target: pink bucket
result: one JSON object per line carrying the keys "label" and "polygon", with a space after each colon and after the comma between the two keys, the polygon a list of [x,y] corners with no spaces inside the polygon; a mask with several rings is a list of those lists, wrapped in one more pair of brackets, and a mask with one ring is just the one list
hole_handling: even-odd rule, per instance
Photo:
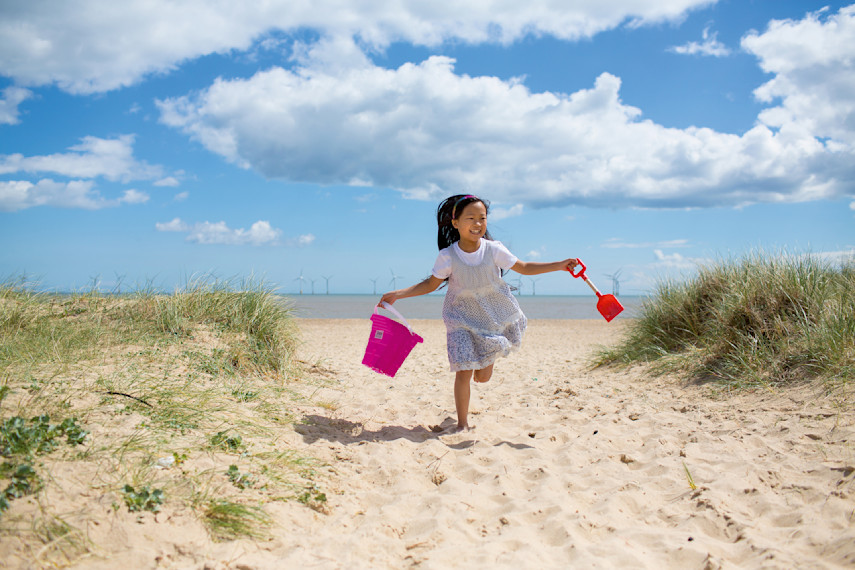
{"label": "pink bucket", "polygon": [[416,334],[401,314],[389,304],[384,302],[383,307],[398,316],[404,324],[379,314],[377,306],[371,318],[372,330],[362,363],[377,372],[393,377],[416,344],[423,342],[423,338]]}

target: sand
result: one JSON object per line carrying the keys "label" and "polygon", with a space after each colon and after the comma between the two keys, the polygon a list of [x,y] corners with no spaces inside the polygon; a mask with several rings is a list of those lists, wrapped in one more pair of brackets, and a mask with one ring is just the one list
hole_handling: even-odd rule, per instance
{"label": "sand", "polygon": [[[442,436],[432,430],[457,423],[442,321],[412,321],[426,342],[417,346],[394,379],[380,375],[360,365],[371,327],[370,320],[301,320],[300,359],[314,365],[309,381],[294,383],[293,390],[304,390],[295,423],[284,424],[270,443],[322,461],[313,479],[327,499],[316,511],[297,501],[271,501],[263,506],[275,521],[269,540],[213,542],[191,510],[167,505],[162,514],[133,516],[110,506],[116,493],[90,488],[76,471],[52,473],[65,490],[50,493],[46,498],[98,548],[72,565],[81,568],[203,568],[207,570],[269,568],[376,569],[423,568],[626,568],[673,569],[855,567],[855,417],[851,397],[810,385],[775,391],[725,393],[711,385],[693,385],[672,377],[653,377],[643,369],[590,369],[589,358],[595,347],[617,342],[627,321],[532,320],[521,350],[498,362],[491,382],[473,386],[469,432]],[[88,514],[74,515],[72,507],[60,508],[63,494],[92,502]],[[19,508],[37,508],[31,498],[21,499]],[[19,558],[9,567],[30,567]],[[208,466],[219,474],[224,465]],[[210,461],[204,453],[193,461]]]}
{"label": "sand", "polygon": [[260,551],[244,550],[238,557],[251,567],[358,568],[680,568],[855,568],[855,415],[842,396],[825,394],[818,386],[734,394],[665,377],[648,376],[643,370],[590,369],[587,359],[596,346],[615,342],[626,322],[540,320],[531,322],[522,350],[497,363],[492,381],[472,387],[471,432],[439,436],[430,429],[456,422],[442,321],[413,321],[426,343],[417,346],[394,380],[359,365],[370,330],[369,320],[301,320],[304,358],[328,369],[336,384],[315,397],[327,405],[305,409],[295,445],[304,445],[335,466],[328,482],[328,515],[279,505],[283,532]]}

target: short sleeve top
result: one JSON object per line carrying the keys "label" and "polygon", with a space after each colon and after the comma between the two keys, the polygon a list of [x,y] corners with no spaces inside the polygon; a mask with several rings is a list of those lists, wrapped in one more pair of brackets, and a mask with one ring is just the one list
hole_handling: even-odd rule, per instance
{"label": "short sleeve top", "polygon": [[457,242],[439,252],[432,270],[432,275],[439,279],[445,280],[451,275],[452,263],[450,249],[453,248],[463,263],[470,266],[476,266],[482,264],[486,251],[491,250],[498,271],[511,269],[519,259],[509,251],[501,242],[481,238],[479,249],[471,253],[464,252]]}

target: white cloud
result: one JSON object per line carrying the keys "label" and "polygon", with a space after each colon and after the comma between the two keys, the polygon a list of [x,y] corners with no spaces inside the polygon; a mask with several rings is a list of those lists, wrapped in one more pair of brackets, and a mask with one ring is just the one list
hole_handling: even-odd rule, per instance
{"label": "white cloud", "polygon": [[65,182],[59,182],[49,179],[44,179],[35,183],[17,180],[9,181],[0,181],[0,211],[11,212],[39,206],[46,206],[66,208],[79,208],[93,210],[118,206],[122,204],[140,204],[148,201],[149,195],[135,190],[127,190],[120,199],[105,199],[94,188],[94,182],[77,180]]}
{"label": "white cloud", "polygon": [[175,177],[169,176],[154,182],[154,186],[163,187],[176,187],[180,185],[180,183]]}
{"label": "white cloud", "polygon": [[845,263],[851,264],[855,262],[855,246],[847,246],[847,248],[841,251],[815,252],[802,255],[801,257],[808,259],[818,259],[822,261],[836,265],[841,265]]}
{"label": "white cloud", "polygon": [[20,154],[0,155],[0,175],[23,173],[50,173],[73,178],[91,178],[102,177],[112,181],[125,181],[156,178],[161,175],[161,168],[136,160],[133,156],[134,135],[124,135],[113,139],[106,139],[90,136],[82,138],[80,143],[69,148],[70,152],[39,156],[26,157]]}
{"label": "white cloud", "polygon": [[163,232],[190,232],[190,227],[179,218],[177,217],[172,220],[168,222],[163,223],[159,222],[155,224],[157,230]]}
{"label": "white cloud", "polygon": [[225,244],[242,245],[246,244],[259,245],[275,243],[282,231],[273,229],[267,220],[255,222],[248,231],[242,228],[236,229],[229,228],[223,221],[215,223],[205,222],[196,225],[190,230],[187,240],[203,244]]}
{"label": "white cloud", "polygon": [[316,237],[312,234],[304,234],[290,240],[288,242],[289,245],[294,245],[302,247],[310,245],[315,242]]}
{"label": "white cloud", "polygon": [[695,269],[699,266],[707,263],[711,260],[704,258],[698,258],[686,257],[678,253],[666,254],[660,249],[653,250],[656,261],[653,265],[653,267],[682,270],[689,269]]}
{"label": "white cloud", "polygon": [[524,210],[524,204],[517,204],[509,208],[503,208],[491,207],[489,216],[491,221],[499,221],[505,219],[522,215]]}
{"label": "white cloud", "polygon": [[[168,222],[155,224],[157,231],[187,233],[187,241],[203,244],[248,245],[258,246],[265,245],[279,245],[282,231],[272,227],[268,221],[257,221],[247,230],[243,228],[232,229],[223,221],[213,223],[207,221],[190,225],[179,218],[175,218]],[[288,241],[288,245],[310,245],[314,239],[313,235],[299,237]]]}
{"label": "white cloud", "polygon": [[69,148],[69,152],[27,157],[21,154],[0,155],[0,175],[10,176],[47,173],[74,179],[66,181],[56,181],[50,178],[44,178],[37,181],[13,180],[0,181],[0,211],[14,211],[39,206],[50,206],[68,208],[99,209],[127,204],[144,204],[151,198],[147,193],[134,189],[125,190],[120,198],[112,199],[104,198],[95,188],[94,178],[104,178],[110,181],[127,182],[131,180],[151,179],[161,175],[160,167],[150,165],[133,157],[134,135],[126,135],[111,139],[104,139],[90,136],[82,138],[80,143]]}
{"label": "white cloud", "polygon": [[143,192],[133,189],[129,189],[124,192],[122,197],[118,201],[122,203],[133,204],[142,204],[147,202],[151,198],[147,193]]}
{"label": "white cloud", "polygon": [[538,249],[530,250],[526,255],[525,259],[530,260],[537,260],[541,259],[546,251],[546,246],[542,246]]}
{"label": "white cloud", "polygon": [[185,191],[179,193],[174,196],[174,201],[179,202],[185,201],[189,196],[189,192]]}
{"label": "white cloud", "polygon": [[851,210],[855,210],[855,201],[854,201],[850,203],[849,207]]}
{"label": "white cloud", "polygon": [[717,32],[710,33],[709,26],[702,31],[702,42],[691,41],[681,46],[674,46],[668,50],[672,52],[685,55],[695,55],[719,57],[724,57],[730,55],[730,50],[723,44],[717,40]]}
{"label": "white cloud", "polygon": [[604,248],[628,248],[633,249],[642,248],[646,249],[653,248],[678,248],[689,247],[688,239],[680,239],[655,242],[640,242],[636,243],[630,242],[626,242],[618,238],[610,238],[600,246]]}
{"label": "white cloud", "polygon": [[380,49],[397,40],[422,45],[437,45],[445,41],[510,43],[527,35],[546,35],[572,40],[583,38],[626,24],[635,26],[682,20],[689,11],[713,4],[716,0],[604,0],[594,3],[558,3],[547,0],[508,3],[501,0],[475,0],[463,3],[447,0],[382,3],[317,0],[310,2],[268,2],[248,7],[242,3],[201,0],[127,0],[120,3],[105,3],[99,0],[52,3],[48,10],[40,2],[17,2],[14,10],[5,9],[0,20],[0,73],[27,87],[52,84],[75,94],[102,92],[134,84],[148,75],[173,71],[181,62],[209,54],[249,50],[254,42],[266,49],[271,42],[270,32],[312,29],[327,37],[357,37],[362,44]]}
{"label": "white cloud", "polygon": [[19,124],[19,113],[18,106],[24,101],[32,97],[33,93],[29,90],[15,86],[11,86],[2,90],[2,98],[0,98],[0,125],[7,124]]}
{"label": "white cloud", "polygon": [[756,98],[763,103],[779,102],[778,106],[766,109],[759,116],[761,122],[792,138],[801,138],[805,135],[831,139],[827,147],[851,160],[851,154],[855,145],[855,5],[851,5],[832,15],[825,10],[809,14],[800,21],[786,20],[772,21],[764,33],[752,32],[743,38],[742,47],[759,58],[761,69],[775,76],[755,91]]}
{"label": "white cloud", "polygon": [[[242,167],[255,169],[266,177],[321,184],[345,184],[356,179],[396,189],[410,197],[433,199],[462,188],[498,202],[555,205],[575,203],[597,206],[690,207],[744,205],[757,202],[798,202],[852,194],[849,181],[855,176],[855,149],[831,148],[808,131],[775,130],[761,124],[740,136],[701,128],[673,129],[640,119],[641,111],[620,101],[620,78],[603,72],[591,88],[568,94],[531,92],[518,81],[455,74],[453,60],[438,55],[418,64],[408,63],[395,70],[374,66],[351,42],[319,42],[306,51],[295,70],[272,68],[246,79],[220,80],[199,93],[158,102],[162,122],[183,131],[213,152]],[[332,65],[330,53],[347,54],[347,66]]]}

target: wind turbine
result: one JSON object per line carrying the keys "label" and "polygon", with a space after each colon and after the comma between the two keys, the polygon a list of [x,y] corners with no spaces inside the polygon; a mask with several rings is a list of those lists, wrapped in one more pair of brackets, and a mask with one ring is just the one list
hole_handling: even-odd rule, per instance
{"label": "wind turbine", "polygon": [[309,282],[310,280],[312,286],[311,293],[313,296],[315,293],[315,288],[314,290],[315,282],[318,280],[316,279],[309,279]]}
{"label": "wind turbine", "polygon": [[515,280],[516,286],[516,295],[518,296],[522,295],[522,281],[521,277],[517,277]]}
{"label": "wind turbine", "polygon": [[529,278],[532,284],[532,296],[535,296],[536,294],[536,287],[535,285],[537,281],[539,281],[540,278],[535,279],[533,278]]}
{"label": "wind turbine", "polygon": [[303,282],[307,279],[303,277],[303,271],[301,270],[300,276],[294,280],[296,281],[300,281],[300,287],[299,294],[302,295],[303,293]]}
{"label": "wind turbine", "polygon": [[620,286],[619,277],[621,273],[621,268],[615,273],[610,275],[606,274],[605,276],[612,280],[612,294],[616,296],[620,294]]}
{"label": "wind turbine", "polygon": [[331,276],[321,276],[325,279],[326,283],[326,294],[329,295],[329,280],[333,277]]}
{"label": "wind turbine", "polygon": [[399,278],[403,278],[403,276],[400,276],[395,273],[391,268],[390,271],[392,276],[392,280],[391,278],[390,283],[392,285],[393,289],[396,288],[396,280]]}
{"label": "wind turbine", "polygon": [[368,279],[373,283],[374,287],[374,295],[376,295],[376,286],[377,280],[380,278],[375,278],[373,279]]}

